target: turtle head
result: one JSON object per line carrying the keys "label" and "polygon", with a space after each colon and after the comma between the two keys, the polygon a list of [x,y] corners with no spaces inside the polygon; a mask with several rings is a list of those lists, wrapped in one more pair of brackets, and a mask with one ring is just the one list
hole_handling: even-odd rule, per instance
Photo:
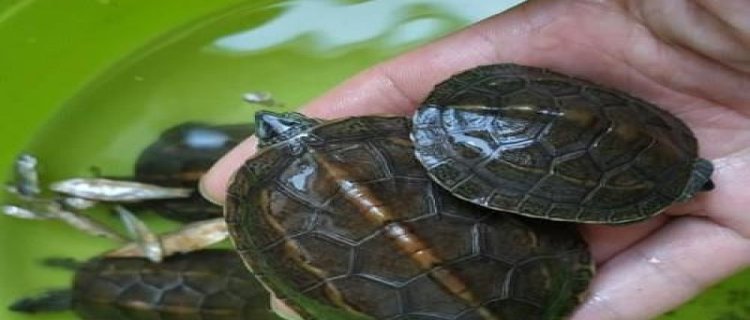
{"label": "turtle head", "polygon": [[682,193],[676,201],[680,202],[688,200],[695,196],[696,193],[702,191],[709,191],[714,189],[714,183],[710,178],[713,172],[714,168],[711,162],[704,159],[699,158],[695,160],[692,173]]}
{"label": "turtle head", "polygon": [[262,148],[290,139],[306,130],[319,124],[319,120],[307,117],[299,113],[294,112],[284,113],[276,113],[268,111],[260,111],[255,114],[256,135],[258,139],[258,147]]}

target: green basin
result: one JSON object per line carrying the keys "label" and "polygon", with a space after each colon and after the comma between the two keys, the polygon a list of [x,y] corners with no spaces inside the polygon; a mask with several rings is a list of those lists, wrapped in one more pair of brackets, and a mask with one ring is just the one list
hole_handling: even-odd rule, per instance
{"label": "green basin", "polygon": [[[74,176],[91,176],[90,167],[98,167],[104,175],[127,176],[140,150],[167,127],[187,121],[218,123],[247,122],[258,108],[241,100],[244,93],[265,90],[285,105],[277,110],[293,109],[369,66],[498,12],[520,1],[354,1],[350,0],[292,1],[188,0],[170,1],[70,0],[66,1],[0,0],[0,138],[0,169],[9,168],[17,153],[26,151],[38,156],[42,165],[43,182]],[[72,257],[84,260],[116,245],[84,235],[56,222],[18,220],[0,215],[0,306],[6,306],[20,296],[39,293],[46,288],[69,286],[70,272],[42,267],[38,262],[45,257]],[[749,271],[721,283],[662,319],[750,319]],[[19,316],[0,307],[0,319],[76,319],[72,313]],[[162,229],[173,225],[148,218]],[[350,28],[335,28],[344,19]]]}

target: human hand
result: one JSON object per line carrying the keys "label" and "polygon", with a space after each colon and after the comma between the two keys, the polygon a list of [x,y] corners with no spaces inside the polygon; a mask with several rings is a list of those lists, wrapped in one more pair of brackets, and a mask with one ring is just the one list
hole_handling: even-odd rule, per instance
{"label": "human hand", "polygon": [[[688,203],[673,206],[664,214],[642,223],[620,227],[587,225],[581,227],[599,267],[588,298],[574,315],[572,320],[648,319],[670,309],[692,297],[709,285],[750,264],[750,190],[746,185],[750,178],[750,27],[746,17],[750,16],[750,3],[746,0],[712,1],[708,0],[680,1],[656,0],[579,1],[534,0],[428,45],[366,70],[303,108],[302,112],[314,117],[329,118],[384,113],[410,115],[436,83],[460,71],[480,65],[507,62],[548,68],[623,90],[655,103],[675,114],[690,126],[699,140],[701,157],[711,160],[715,167],[713,178],[717,189],[699,195]],[[230,175],[256,151],[253,138],[239,146],[216,164],[202,181],[203,194],[222,203]]]}

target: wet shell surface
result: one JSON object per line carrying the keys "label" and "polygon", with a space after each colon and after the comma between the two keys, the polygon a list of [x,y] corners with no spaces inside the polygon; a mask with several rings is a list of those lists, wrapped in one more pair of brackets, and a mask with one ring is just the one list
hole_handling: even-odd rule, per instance
{"label": "wet shell surface", "polygon": [[672,203],[689,199],[698,191],[710,189],[711,163],[697,157],[697,143],[690,129],[676,117],[649,103],[619,91],[543,69],[512,64],[481,66],[456,75],[437,85],[413,119],[413,137],[417,157],[436,181],[456,196],[482,206],[538,218],[589,223],[625,223],[646,219],[662,211]]}
{"label": "wet shell surface", "polygon": [[95,258],[80,266],[76,272],[73,288],[72,308],[81,319],[99,320],[186,319],[207,320],[278,319],[269,310],[269,298],[267,292],[247,270],[235,251],[228,250],[203,250],[170,257],[161,263],[155,263],[143,258]]}
{"label": "wet shell surface", "polygon": [[[588,248],[572,225],[557,222],[536,220],[492,211],[456,198],[435,184],[415,158],[409,135],[409,120],[405,118],[370,116],[331,121],[296,131],[285,140],[265,147],[236,172],[228,193],[225,214],[232,238],[240,254],[263,283],[305,319],[417,319],[421,320],[468,319],[562,319],[579,303],[593,272]],[[277,119],[274,123],[286,125],[291,120]]]}

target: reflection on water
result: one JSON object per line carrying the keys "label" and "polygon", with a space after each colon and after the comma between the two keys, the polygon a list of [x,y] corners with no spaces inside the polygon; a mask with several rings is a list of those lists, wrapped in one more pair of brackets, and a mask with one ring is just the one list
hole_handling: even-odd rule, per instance
{"label": "reflection on water", "polygon": [[237,53],[244,53],[266,49],[302,37],[309,37],[313,45],[310,50],[321,51],[330,50],[340,46],[362,42],[384,37],[388,39],[386,43],[396,46],[424,39],[439,30],[446,29],[445,21],[455,20],[465,24],[485,18],[523,1],[518,0],[490,1],[423,0],[417,1],[369,1],[347,5],[332,0],[310,1],[288,1],[279,5],[285,9],[281,15],[263,25],[219,38],[212,44],[215,48]]}

